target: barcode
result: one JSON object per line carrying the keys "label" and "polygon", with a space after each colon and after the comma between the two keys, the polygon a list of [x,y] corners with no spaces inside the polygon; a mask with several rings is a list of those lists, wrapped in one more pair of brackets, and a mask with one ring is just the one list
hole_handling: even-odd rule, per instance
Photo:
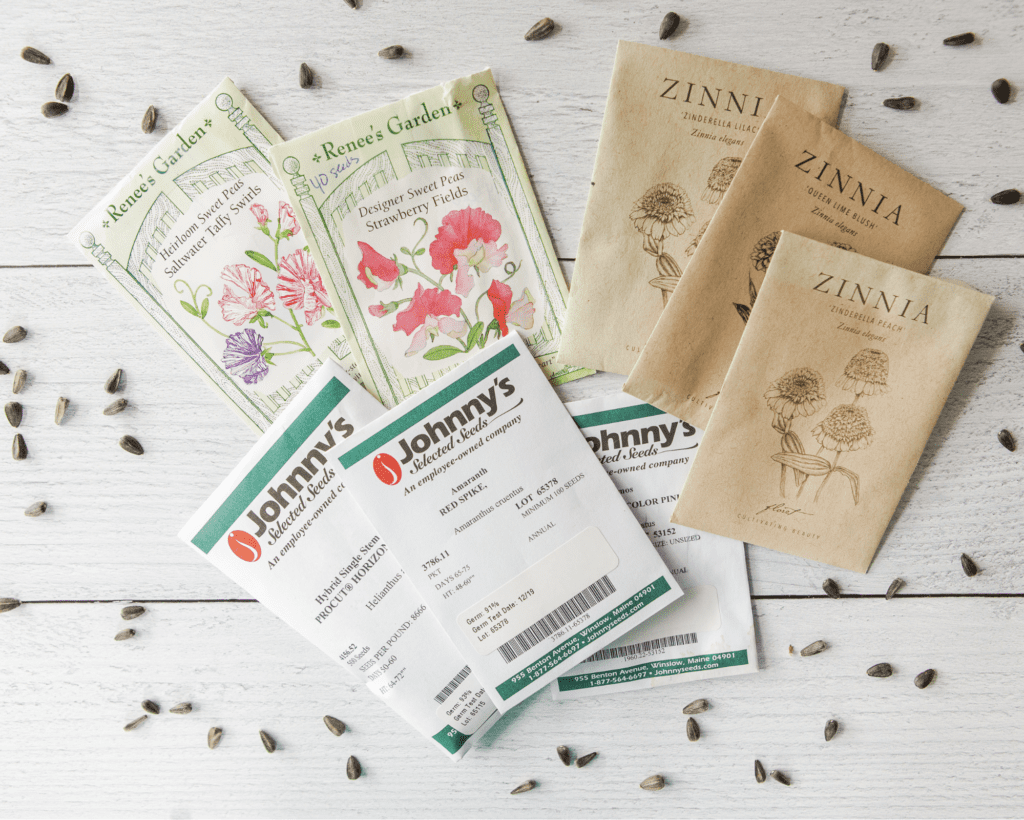
{"label": "barcode", "polygon": [[652,650],[692,644],[697,642],[697,633],[686,633],[619,647],[602,649],[584,660],[583,663],[599,661],[634,655]]}
{"label": "barcode", "polygon": [[558,629],[571,622],[617,590],[606,575],[567,601],[498,648],[505,662],[509,663],[551,635]]}
{"label": "barcode", "polygon": [[440,704],[446,700],[470,674],[470,668],[467,664],[437,695],[434,696],[434,700]]}

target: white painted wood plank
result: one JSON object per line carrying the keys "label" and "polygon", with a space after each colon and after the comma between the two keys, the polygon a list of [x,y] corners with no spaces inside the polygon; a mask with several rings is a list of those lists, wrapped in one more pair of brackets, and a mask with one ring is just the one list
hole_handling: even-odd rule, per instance
{"label": "white painted wood plank", "polygon": [[[12,370],[23,367],[31,374],[20,399],[26,409],[22,428],[31,456],[22,463],[0,454],[0,568],[0,594],[31,600],[70,599],[200,599],[249,597],[175,537],[180,527],[250,447],[255,437],[92,268],[0,270],[0,328],[22,323],[31,335],[18,345],[0,345],[0,356]],[[757,547],[747,549],[754,594],[821,594],[821,582],[831,574],[848,593],[881,594],[897,574],[907,582],[907,593],[1024,592],[1024,570],[1019,557],[1019,537],[1024,525],[1022,452],[1009,453],[996,442],[996,433],[1006,426],[1024,443],[1024,356],[1019,349],[1019,317],[1024,310],[1024,272],[1018,260],[948,260],[938,263],[938,276],[957,278],[998,297],[932,437],[872,570],[863,576]],[[622,377],[600,374],[558,389],[565,401],[617,391]],[[126,372],[122,393],[131,408],[117,417],[104,417],[100,410],[113,399],[101,389],[106,377],[119,366]],[[130,456],[116,445],[121,433],[133,433],[147,449],[143,457]],[[958,555],[966,550],[983,570],[974,579],[963,576]],[[53,408],[62,394],[72,401],[63,427],[53,425]],[[25,518],[22,510],[38,499],[51,505],[41,518]],[[11,375],[0,378],[0,391],[9,391]]]}
{"label": "white painted wood plank", "polygon": [[[112,634],[123,625],[115,605],[35,605],[2,615],[0,685],[5,707],[0,713],[3,816],[449,817],[464,816],[678,817],[683,816],[886,816],[909,817],[1020,816],[1024,715],[1015,706],[1024,665],[1019,623],[1024,613],[1021,599],[761,601],[756,604],[763,669],[760,674],[556,704],[542,693],[515,710],[460,764],[449,763],[359,684],[256,604],[163,604],[131,623],[139,632],[133,642],[113,643]],[[708,697],[713,708],[699,717],[701,741],[687,743],[681,707],[696,697]],[[563,768],[553,752],[561,742],[580,754],[598,750],[600,756],[585,769]],[[753,759],[791,775],[793,786],[754,783]],[[156,699],[165,711],[130,734],[120,728],[139,714],[143,698]],[[786,649],[825,638],[831,648],[812,658],[790,657]],[[320,718],[327,712],[347,721],[351,729],[338,739],[328,733]],[[664,775],[669,785],[659,793],[642,793],[637,783],[654,772]],[[351,784],[342,773],[349,753],[361,759],[366,776]],[[884,680],[866,677],[866,667],[880,661],[892,662],[896,675]],[[912,677],[930,666],[939,673],[929,690],[916,690]],[[267,756],[256,735],[261,727],[277,738],[278,752]],[[225,729],[219,750],[206,749],[206,731],[213,724]],[[512,798],[508,790],[529,777],[539,781],[536,791]],[[827,718],[838,719],[841,732],[826,746],[821,733]],[[189,716],[167,715],[166,708],[183,699],[195,704]]]}
{"label": "white painted wood plank", "polygon": [[[7,157],[0,175],[8,201],[0,264],[55,264],[81,261],[64,235],[126,172],[225,75],[231,75],[287,139],[488,65],[493,66],[560,256],[575,256],[617,38],[655,43],[664,4],[631,0],[595,3],[552,0],[543,6],[452,0],[411,5],[395,0],[370,0],[356,13],[334,0],[298,4],[277,0],[261,3],[256,20],[249,5],[176,0],[161,4],[158,15],[149,4],[120,4],[114,13],[104,0],[85,0],[61,7],[38,0],[23,0],[7,11],[0,99],[4,104]],[[665,44],[672,48],[822,79],[848,86],[851,92],[842,125],[845,131],[968,206],[944,251],[947,255],[1024,253],[1023,206],[999,208],[986,201],[995,191],[1024,185],[1024,156],[1016,144],[1024,125],[1021,101],[1000,107],[988,91],[992,80],[1005,75],[1016,87],[1024,82],[1024,16],[1018,2],[995,0],[892,3],[875,0],[850,7],[822,6],[806,0],[784,0],[767,7],[758,0],[681,7],[688,27]],[[68,116],[46,122],[38,112],[65,70],[73,73],[79,88]],[[526,43],[521,36],[543,12],[560,22],[561,30],[547,41]],[[870,49],[880,39],[895,47],[889,67],[876,74],[869,70]],[[905,94],[920,98],[920,110],[899,113],[881,107],[883,98]],[[43,68],[18,59],[21,45],[32,44],[49,53],[55,64]],[[150,103],[161,109],[160,126],[151,137],[139,132],[141,115]],[[306,60],[319,75],[320,87],[306,92],[298,88],[298,64]],[[379,47],[401,41],[412,55],[403,61],[384,61],[375,56]],[[980,36],[977,44],[958,49],[941,46],[943,37],[969,30]]]}

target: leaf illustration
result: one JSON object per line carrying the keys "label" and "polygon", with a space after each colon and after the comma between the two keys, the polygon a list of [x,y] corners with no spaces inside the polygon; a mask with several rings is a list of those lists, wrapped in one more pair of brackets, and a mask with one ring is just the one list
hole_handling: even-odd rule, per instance
{"label": "leaf illustration", "polygon": [[426,252],[426,248],[420,248],[415,251],[415,255],[418,256],[422,255]]}
{"label": "leaf illustration", "polygon": [[477,342],[484,328],[484,322],[480,321],[473,325],[469,332],[466,343],[467,348],[472,348]]}
{"label": "leaf illustration", "polygon": [[750,309],[748,306],[737,303],[734,303],[734,306],[745,324],[749,319],[750,313]]}
{"label": "leaf illustration", "polygon": [[276,272],[278,269],[270,259],[263,254],[256,251],[248,250],[245,253],[250,259]]}
{"label": "leaf illustration", "polygon": [[797,434],[790,431],[784,434],[782,440],[782,447],[785,452],[792,453],[804,454],[805,450],[800,439]]}
{"label": "leaf illustration", "polygon": [[181,299],[180,303],[184,310],[190,314],[194,316],[199,317],[199,313],[194,306],[188,303]]}
{"label": "leaf illustration", "polygon": [[462,352],[459,348],[449,345],[440,345],[429,350],[423,354],[423,358],[430,361],[435,361],[444,359]]}
{"label": "leaf illustration", "polygon": [[795,469],[808,475],[823,476],[828,474],[831,469],[831,463],[827,460],[815,455],[799,453],[784,453],[774,454],[771,458],[777,462]]}
{"label": "leaf illustration", "polygon": [[336,329],[341,327],[339,322],[337,320],[329,319],[322,322],[321,326],[325,328],[329,328]]}
{"label": "leaf illustration", "polygon": [[406,255],[411,256],[413,255],[411,251],[406,247],[405,248],[404,246],[400,248],[401,252],[405,254]]}
{"label": "leaf illustration", "polygon": [[836,467],[834,471],[843,475],[849,479],[855,504],[859,504],[859,479],[856,473],[844,467]]}
{"label": "leaf illustration", "polygon": [[757,291],[751,279],[748,274],[748,279],[750,299],[750,308],[753,309],[757,296]]}
{"label": "leaf illustration", "polygon": [[207,315],[209,307],[209,298],[204,298],[201,307],[200,314],[200,318],[204,320]]}

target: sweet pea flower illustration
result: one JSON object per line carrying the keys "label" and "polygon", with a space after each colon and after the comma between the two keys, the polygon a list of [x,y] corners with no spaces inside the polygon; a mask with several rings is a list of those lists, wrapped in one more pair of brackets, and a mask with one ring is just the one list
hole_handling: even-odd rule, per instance
{"label": "sweet pea flower illustration", "polygon": [[400,286],[400,269],[397,263],[393,260],[383,256],[365,242],[359,241],[358,246],[362,253],[362,257],[358,265],[358,278],[368,288],[383,290],[391,289],[397,281]]}
{"label": "sweet pea flower illustration", "polygon": [[311,255],[302,248],[281,258],[279,268],[279,281],[277,287],[277,292],[285,306],[294,309],[302,308],[307,326],[319,320],[325,308],[331,308],[330,300]]}
{"label": "sweet pea flower illustration", "polygon": [[246,328],[227,337],[225,350],[222,357],[225,368],[235,377],[240,377],[245,384],[253,385],[263,379],[269,372],[269,367],[264,357],[263,344],[264,338],[252,328]]}
{"label": "sweet pea flower illustration", "polygon": [[473,288],[473,279],[469,272],[472,267],[479,274],[485,274],[503,262],[507,255],[508,245],[496,246],[501,234],[501,224],[481,208],[469,207],[449,213],[445,216],[429,249],[432,265],[442,276],[453,275],[456,294],[465,298]]}
{"label": "sweet pea flower illustration", "polygon": [[280,224],[279,235],[283,238],[296,236],[300,231],[296,216],[290,205],[284,201],[280,201],[279,206],[278,219]]}
{"label": "sweet pea flower illustration", "polygon": [[263,280],[260,272],[257,268],[243,264],[225,266],[220,276],[225,282],[223,296],[218,300],[224,321],[240,326],[248,322],[261,310],[273,311],[276,306],[274,294]]}
{"label": "sweet pea flower illustration", "polygon": [[419,283],[410,304],[395,316],[394,331],[402,331],[412,337],[409,349],[405,353],[406,357],[415,355],[441,334],[454,338],[460,338],[467,333],[468,327],[465,321],[455,318],[461,311],[461,299],[445,290],[439,289],[425,289]]}
{"label": "sweet pea flower illustration", "polygon": [[270,218],[269,212],[267,210],[263,205],[256,203],[250,207],[251,212],[258,222],[258,229],[268,234],[267,225]]}
{"label": "sweet pea flower illustration", "polygon": [[802,367],[790,371],[775,382],[764,395],[769,408],[783,420],[789,420],[798,415],[809,416],[819,411],[825,405],[826,399],[822,376],[812,368]]}
{"label": "sweet pea flower illustration", "polygon": [[689,198],[683,189],[673,183],[661,183],[653,186],[636,202],[630,216],[636,230],[659,243],[668,235],[678,236],[684,233],[693,222],[695,217]]}
{"label": "sweet pea flower illustration", "polygon": [[532,329],[535,309],[531,294],[525,287],[519,299],[512,301],[513,290],[506,284],[497,280],[493,280],[486,294],[491,302],[494,317],[502,337],[507,336],[509,332],[508,325],[511,324],[527,330]]}
{"label": "sweet pea flower illustration", "polygon": [[400,305],[400,301],[392,301],[394,302],[384,303],[382,302],[376,305],[373,305],[368,308],[369,313],[373,316],[379,318],[389,315],[398,309]]}

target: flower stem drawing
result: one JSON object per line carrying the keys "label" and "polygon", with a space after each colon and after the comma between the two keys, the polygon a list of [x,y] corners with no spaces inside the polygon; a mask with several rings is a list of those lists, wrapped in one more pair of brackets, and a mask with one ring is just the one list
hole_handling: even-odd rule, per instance
{"label": "flower stem drawing", "polygon": [[682,275],[682,270],[677,261],[664,250],[665,239],[670,236],[679,236],[685,233],[696,219],[688,195],[681,187],[672,183],[660,183],[650,187],[635,204],[630,216],[636,230],[643,234],[643,250],[654,258],[658,276],[650,281],[650,285],[662,291],[664,306],[670,297]]}

